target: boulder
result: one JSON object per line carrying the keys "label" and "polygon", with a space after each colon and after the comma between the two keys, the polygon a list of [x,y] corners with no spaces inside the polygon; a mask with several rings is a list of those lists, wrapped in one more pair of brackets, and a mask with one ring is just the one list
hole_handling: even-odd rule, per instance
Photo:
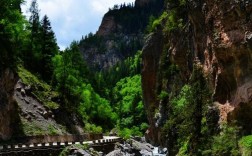
{"label": "boulder", "polygon": [[152,152],[152,149],[155,148],[151,145],[147,143],[142,143],[132,139],[130,140],[132,143],[132,148],[139,151],[144,150],[149,151],[147,152]]}
{"label": "boulder", "polygon": [[35,115],[31,112],[27,112],[27,114],[33,117],[35,117]]}
{"label": "boulder", "polygon": [[35,111],[39,114],[42,115],[43,115],[43,112],[42,112],[38,110]]}
{"label": "boulder", "polygon": [[107,154],[106,156],[123,156],[125,155],[121,152],[122,151],[118,149],[116,150],[115,150]]}
{"label": "boulder", "polygon": [[45,119],[48,119],[50,115],[49,114],[47,111],[44,111],[42,115]]}
{"label": "boulder", "polygon": [[24,89],[22,87],[21,92],[22,97],[23,96],[26,96],[26,93]]}
{"label": "boulder", "polygon": [[17,85],[16,88],[16,90],[20,92],[22,88],[20,85]]}
{"label": "boulder", "polygon": [[30,99],[27,97],[23,99],[25,100],[24,101],[28,104],[30,103]]}
{"label": "boulder", "polygon": [[29,121],[33,120],[32,119],[32,118],[33,117],[29,116],[24,117]]}
{"label": "boulder", "polygon": [[25,86],[24,90],[25,90],[27,94],[30,94],[32,90],[32,89],[31,85],[27,85],[29,86]]}
{"label": "boulder", "polygon": [[52,116],[53,114],[51,110],[48,111],[49,116]]}
{"label": "boulder", "polygon": [[152,156],[153,155],[152,152],[148,151],[144,149],[143,148],[140,152],[141,155],[148,156]]}
{"label": "boulder", "polygon": [[82,149],[75,149],[73,153],[71,154],[78,156],[91,156],[91,154],[90,154],[86,151]]}
{"label": "boulder", "polygon": [[167,154],[168,150],[167,148],[160,148],[160,149],[159,153],[163,154]]}
{"label": "boulder", "polygon": [[41,107],[36,108],[41,112],[43,112],[45,110]]}

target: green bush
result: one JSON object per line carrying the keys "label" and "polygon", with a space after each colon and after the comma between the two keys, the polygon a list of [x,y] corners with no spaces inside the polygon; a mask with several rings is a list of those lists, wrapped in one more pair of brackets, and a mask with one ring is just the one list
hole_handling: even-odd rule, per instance
{"label": "green bush", "polygon": [[239,141],[239,145],[242,155],[243,156],[251,156],[252,154],[252,135],[248,135],[250,136],[245,136],[240,139]]}
{"label": "green bush", "polygon": [[163,89],[158,97],[160,100],[163,100],[169,96],[169,94],[165,91]]}
{"label": "green bush", "polygon": [[181,111],[181,110],[185,105],[189,103],[189,101],[188,101],[191,97],[191,87],[190,85],[186,85],[184,86],[183,86],[179,95],[171,100],[172,105],[173,105],[175,110],[177,111]]}
{"label": "green bush", "polygon": [[219,135],[213,137],[212,149],[211,151],[212,155],[229,156],[236,156],[241,154],[239,154],[238,145],[238,134],[237,136],[238,131],[238,127],[232,126],[230,126],[226,124],[224,125],[223,125],[222,129]]}
{"label": "green bush", "polygon": [[102,133],[103,131],[102,127],[101,126],[97,126],[94,124],[86,123],[84,129],[86,132],[93,133]]}
{"label": "green bush", "polygon": [[187,155],[189,144],[189,140],[188,140],[184,142],[183,142],[181,146],[180,147],[179,151],[177,155],[180,156],[187,156],[188,154]]}
{"label": "green bush", "polygon": [[131,136],[132,131],[128,128],[125,128],[121,130],[120,129],[118,135],[121,137],[125,139],[129,139],[132,135]]}
{"label": "green bush", "polygon": [[54,135],[58,134],[58,132],[56,128],[52,125],[49,125],[48,128],[48,132],[50,135]]}
{"label": "green bush", "polygon": [[164,31],[166,32],[170,32],[177,29],[182,29],[184,25],[183,23],[183,19],[178,17],[178,13],[176,12],[179,12],[175,9],[174,9],[170,11],[169,11],[167,15],[165,26]]}
{"label": "green bush", "polygon": [[143,123],[140,125],[140,129],[142,132],[146,131],[149,126],[147,123]]}
{"label": "green bush", "polygon": [[131,136],[143,136],[142,132],[141,132],[139,127],[134,126],[130,128],[124,128],[121,130],[119,130],[119,136],[125,139],[129,139]]}
{"label": "green bush", "polygon": [[158,18],[154,20],[153,20],[153,16],[150,20],[151,20],[154,22],[152,22],[151,26],[147,26],[149,30],[147,31],[151,32],[155,31],[158,27],[162,25],[162,21],[163,22],[168,18],[168,14],[166,11],[162,13],[162,15]]}

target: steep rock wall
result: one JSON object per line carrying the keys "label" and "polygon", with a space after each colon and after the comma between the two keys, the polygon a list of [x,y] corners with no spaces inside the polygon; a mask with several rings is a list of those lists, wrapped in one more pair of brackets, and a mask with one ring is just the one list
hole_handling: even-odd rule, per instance
{"label": "steep rock wall", "polygon": [[0,140],[5,140],[9,139],[12,135],[14,131],[15,127],[18,123],[17,122],[17,118],[18,114],[17,107],[15,100],[13,99],[14,87],[17,81],[17,77],[10,69],[6,69],[2,74],[1,72],[0,81]]}
{"label": "steep rock wall", "polygon": [[155,88],[156,88],[158,77],[158,72],[160,55],[162,51],[163,47],[161,46],[163,45],[162,40],[163,37],[161,32],[159,32],[149,36],[143,49],[144,52],[143,59],[142,82],[143,94],[143,101],[145,105],[145,109],[147,110],[147,116],[149,121],[150,127],[147,132],[146,132],[149,137],[153,139],[150,140],[155,145],[158,141],[158,133],[155,133],[160,130],[159,129],[156,125],[155,120],[153,120],[153,118],[155,114],[155,110],[157,102],[158,102]]}
{"label": "steep rock wall", "polygon": [[[162,114],[159,116],[168,116],[159,108],[163,105],[169,105],[169,101],[163,102],[157,98],[161,90],[165,90],[169,93],[177,94],[174,88],[174,83],[178,83],[175,88],[183,86],[179,84],[185,84],[191,76],[192,68],[192,64],[196,63],[203,67],[206,78],[209,84],[210,89],[213,93],[213,102],[232,107],[228,111],[224,120],[237,120],[242,127],[243,131],[247,132],[252,130],[249,122],[252,116],[250,111],[252,104],[252,94],[251,89],[252,83],[251,79],[252,55],[251,41],[252,37],[252,2],[248,0],[240,1],[230,0],[232,1],[220,1],[204,0],[202,1],[190,0],[187,6],[187,19],[184,29],[170,32],[168,34],[164,34],[153,42],[147,41],[145,47],[149,47],[143,49],[143,57],[144,67],[142,75],[143,94],[145,107],[147,111],[152,110],[157,110],[160,112],[152,113],[148,113],[148,117],[150,124],[150,130],[155,129],[152,134],[148,136],[150,140],[156,144],[162,143],[160,136],[160,129],[164,123],[159,124],[155,114]],[[165,61],[169,62],[178,66],[181,72],[173,74],[173,78],[165,76],[162,71],[170,67],[167,65],[163,65]],[[153,34],[154,39],[158,33]],[[165,59],[162,59],[162,55],[165,55]],[[246,114],[244,110],[248,111]]]}
{"label": "steep rock wall", "polygon": [[106,36],[110,34],[114,33],[115,29],[116,31],[117,24],[116,24],[113,16],[105,16],[102,20],[102,22],[97,32],[97,35],[102,36]]}

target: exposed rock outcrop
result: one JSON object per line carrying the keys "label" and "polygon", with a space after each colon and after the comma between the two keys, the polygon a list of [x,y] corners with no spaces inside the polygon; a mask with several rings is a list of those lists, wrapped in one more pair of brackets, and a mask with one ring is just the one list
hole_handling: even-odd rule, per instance
{"label": "exposed rock outcrop", "polygon": [[[252,115],[251,109],[252,103],[252,53],[251,43],[252,25],[252,2],[249,0],[244,0],[238,1],[234,0],[226,1],[218,1],[206,0],[200,1],[190,0],[186,10],[188,19],[185,25],[184,29],[161,35],[158,32],[153,34],[151,43],[147,38],[145,47],[143,50],[143,60],[144,66],[142,75],[143,95],[145,107],[148,112],[148,117],[150,124],[149,132],[151,141],[157,144],[161,142],[159,136],[159,130],[163,125],[155,125],[154,110],[159,110],[159,105],[163,103],[157,98],[159,91],[163,89],[170,93],[174,93],[173,86],[174,83],[180,83],[185,84],[191,75],[193,62],[198,64],[203,67],[204,73],[209,84],[210,89],[213,93],[213,101],[223,105],[220,110],[224,116],[219,116],[225,120],[237,120],[245,132],[252,131],[251,126],[246,126],[251,124],[247,119],[251,119]],[[170,67],[163,65],[165,60],[177,65],[180,71],[177,75],[177,79],[173,80],[162,75],[162,69]],[[224,108],[228,110],[223,113]],[[248,112],[244,113],[246,107]],[[167,56],[161,57],[165,54]]]}
{"label": "exposed rock outcrop", "polygon": [[128,139],[130,140],[125,140],[127,141],[123,143],[125,144],[116,143],[115,150],[107,154],[106,156],[126,156],[124,155],[131,156],[143,156],[141,155],[147,156],[156,155],[163,156],[167,154],[167,150],[166,148],[156,147],[152,146],[151,144],[147,143],[144,141],[138,141],[134,139]]}
{"label": "exposed rock outcrop", "polygon": [[17,77],[15,73],[9,69],[6,69],[0,76],[0,140],[5,140],[9,139],[12,135],[14,131],[16,123],[17,124],[18,124],[17,120],[18,118],[17,105],[14,99],[13,98],[14,91],[14,87],[16,83],[17,79]]}
{"label": "exposed rock outcrop", "polygon": [[101,24],[97,32],[97,35],[102,36],[106,36],[110,34],[114,33],[114,30],[115,32],[117,26],[116,24],[113,16],[105,16],[103,19]]}
{"label": "exposed rock outcrop", "polygon": [[159,128],[155,126],[155,120],[153,119],[156,107],[155,106],[158,102],[156,92],[156,87],[158,79],[158,73],[160,56],[163,49],[163,41],[162,39],[163,37],[161,32],[159,32],[149,36],[143,49],[144,54],[143,57],[143,62],[142,79],[143,99],[144,105],[145,103],[145,108],[147,111],[147,116],[149,121],[150,127],[146,133],[146,137],[151,139],[150,141],[154,144],[158,142],[158,136],[159,134],[157,132]]}

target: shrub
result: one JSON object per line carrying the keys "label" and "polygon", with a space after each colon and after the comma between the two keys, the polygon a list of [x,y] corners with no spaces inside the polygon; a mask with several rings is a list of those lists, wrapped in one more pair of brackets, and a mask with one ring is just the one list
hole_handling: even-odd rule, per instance
{"label": "shrub", "polygon": [[125,128],[119,131],[119,136],[125,139],[129,139],[132,135],[130,134],[132,133],[130,129],[129,128]]}
{"label": "shrub", "polygon": [[140,128],[136,126],[134,126],[130,128],[124,128],[118,131],[120,132],[118,133],[120,137],[125,138],[123,139],[128,139],[132,136],[141,136],[139,137],[143,136],[143,132],[142,134],[141,129],[143,127]]}
{"label": "shrub", "polygon": [[140,130],[144,132],[145,130],[146,132],[146,129],[150,126],[146,123],[142,123],[140,126]]}
{"label": "shrub", "polygon": [[84,130],[87,132],[94,133],[102,133],[103,130],[101,126],[97,126],[94,124],[86,123],[85,126]]}
{"label": "shrub", "polygon": [[48,128],[48,132],[50,135],[54,135],[58,134],[58,132],[56,128],[52,125],[49,125]]}
{"label": "shrub", "polygon": [[243,156],[248,156],[252,155],[252,135],[248,135],[250,136],[245,136],[240,139],[239,141],[239,145],[242,155]]}
{"label": "shrub", "polygon": [[238,131],[238,127],[234,126],[230,126],[226,124],[224,125],[223,125],[222,129],[219,135],[213,137],[212,150],[212,155],[230,156],[235,156],[239,155],[238,144],[238,134],[237,136]]}
{"label": "shrub", "polygon": [[161,100],[162,100],[166,99],[169,95],[167,92],[162,90],[159,96],[157,97]]}

